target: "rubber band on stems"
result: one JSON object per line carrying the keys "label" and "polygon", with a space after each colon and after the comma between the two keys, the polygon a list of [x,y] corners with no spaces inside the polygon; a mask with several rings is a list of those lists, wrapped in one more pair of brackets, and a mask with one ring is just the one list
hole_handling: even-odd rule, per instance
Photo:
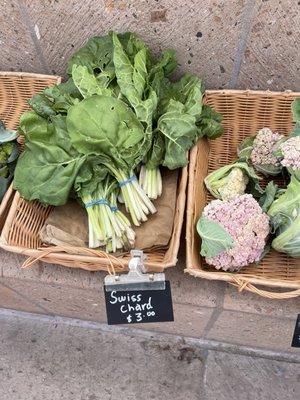
{"label": "rubber band on stems", "polygon": [[132,176],[125,180],[121,181],[118,183],[120,188],[128,184],[137,180],[137,177],[134,175],[132,175]]}
{"label": "rubber band on stems", "polygon": [[92,201],[85,203],[85,208],[87,208],[91,207],[95,205],[108,205],[109,207],[109,204],[107,200],[103,198],[99,199],[93,200]]}

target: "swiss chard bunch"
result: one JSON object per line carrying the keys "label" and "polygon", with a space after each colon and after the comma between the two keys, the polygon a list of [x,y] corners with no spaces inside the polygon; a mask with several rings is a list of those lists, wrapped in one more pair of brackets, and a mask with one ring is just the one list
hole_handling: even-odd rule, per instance
{"label": "swiss chard bunch", "polygon": [[112,32],[105,36],[92,38],[70,58],[67,71],[70,77],[66,82],[47,89],[32,98],[29,103],[33,111],[25,113],[20,120],[20,130],[25,137],[25,149],[17,166],[14,184],[24,198],[31,200],[36,199],[45,204],[62,205],[71,196],[76,195],[85,206],[89,217],[90,247],[102,245],[112,251],[133,244],[134,236],[127,218],[118,208],[115,200],[122,198],[135,226],[148,219],[147,214],[157,212],[151,200],[157,198],[162,193],[162,182],[159,165],[172,169],[185,166],[188,162],[187,151],[194,145],[198,138],[204,136],[215,138],[222,133],[220,116],[202,102],[204,89],[200,79],[192,75],[185,75],[176,83],[170,79],[177,66],[174,50],[165,50],[157,61],[145,43],[132,33],[118,34]]}

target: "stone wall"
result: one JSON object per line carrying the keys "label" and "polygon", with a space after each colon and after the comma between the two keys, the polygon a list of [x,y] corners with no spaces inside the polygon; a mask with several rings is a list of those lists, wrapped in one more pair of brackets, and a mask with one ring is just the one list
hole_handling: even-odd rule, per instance
{"label": "stone wall", "polygon": [[105,34],[108,30],[113,29],[119,32],[129,30],[137,32],[157,52],[164,48],[171,47],[176,49],[182,71],[190,71],[204,78],[207,88],[241,88],[282,90],[286,89],[300,90],[300,0],[188,0],[77,0],[17,0],[7,1],[1,0],[0,5],[1,22],[0,27],[0,70],[25,71],[54,74],[64,74],[67,60],[74,50],[81,46],[90,36]]}

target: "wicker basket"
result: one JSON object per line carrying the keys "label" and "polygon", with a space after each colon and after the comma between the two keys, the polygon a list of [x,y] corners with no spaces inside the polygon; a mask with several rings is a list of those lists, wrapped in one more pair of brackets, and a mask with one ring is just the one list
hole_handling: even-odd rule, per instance
{"label": "wicker basket", "polygon": [[[265,257],[259,265],[251,265],[236,273],[218,271],[208,266],[200,255],[200,240],[195,228],[204,207],[212,198],[206,190],[203,181],[206,175],[216,169],[233,161],[236,157],[236,149],[238,144],[247,136],[254,134],[263,127],[267,127],[284,134],[288,134],[292,130],[291,103],[295,97],[300,97],[300,93],[286,92],[282,93],[265,91],[255,91],[223,90],[223,91],[206,91],[206,102],[223,115],[223,124],[225,131],[223,136],[214,141],[200,140],[196,146],[192,149],[190,157],[187,208],[187,266],[185,271],[194,276],[212,280],[226,281],[236,286],[239,291],[245,289],[268,298],[281,299],[296,297],[300,295],[300,259],[294,259],[282,254],[272,251]],[[261,285],[270,287],[272,290],[257,288]]]}
{"label": "wicker basket", "polygon": [[[118,272],[127,269],[129,254],[125,253],[115,257],[101,251],[87,248],[48,246],[43,247],[38,234],[51,210],[51,206],[45,207],[37,202],[28,202],[21,198],[18,192],[16,192],[13,199],[0,239],[0,246],[6,250],[23,254],[29,256],[29,259],[24,263],[23,267],[28,267],[38,260],[43,260],[46,262],[74,268],[81,268],[87,270],[94,271],[101,270]],[[186,196],[187,176],[187,168],[183,168],[178,184],[176,205],[172,235],[167,249],[159,249],[147,253],[148,258],[145,264],[149,271],[157,272],[176,264],[180,241],[181,230],[183,222]]]}
{"label": "wicker basket", "polygon": [[[0,118],[9,129],[16,129],[18,125],[20,115],[28,108],[27,100],[37,93],[44,89],[45,87],[53,85],[61,81],[61,77],[55,76],[28,73],[6,72],[0,72]],[[13,192],[11,187],[7,192],[0,206],[0,232],[2,228],[10,205],[12,200]]]}

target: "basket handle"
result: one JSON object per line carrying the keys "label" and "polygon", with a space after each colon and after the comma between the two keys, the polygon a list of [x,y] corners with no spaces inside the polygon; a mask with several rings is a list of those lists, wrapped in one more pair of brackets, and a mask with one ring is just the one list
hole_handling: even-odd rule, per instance
{"label": "basket handle", "polygon": [[232,279],[236,282],[228,282],[233,286],[237,287],[238,291],[241,292],[244,290],[251,292],[266,298],[272,299],[276,299],[280,300],[294,298],[300,296],[300,289],[293,290],[286,292],[274,292],[261,289],[258,288],[247,280],[238,278],[236,276],[232,276]]}
{"label": "basket handle", "polygon": [[32,267],[36,262],[43,260],[47,262],[47,257],[53,253],[58,253],[62,252],[65,253],[76,254],[80,253],[81,255],[88,256],[95,256],[101,258],[105,258],[108,262],[107,269],[110,274],[114,275],[119,272],[124,271],[125,267],[121,260],[116,257],[109,254],[103,251],[93,249],[89,248],[80,247],[64,246],[51,246],[53,247],[40,248],[38,249],[40,253],[38,256],[31,256],[27,258],[24,262],[21,267],[23,269]]}

